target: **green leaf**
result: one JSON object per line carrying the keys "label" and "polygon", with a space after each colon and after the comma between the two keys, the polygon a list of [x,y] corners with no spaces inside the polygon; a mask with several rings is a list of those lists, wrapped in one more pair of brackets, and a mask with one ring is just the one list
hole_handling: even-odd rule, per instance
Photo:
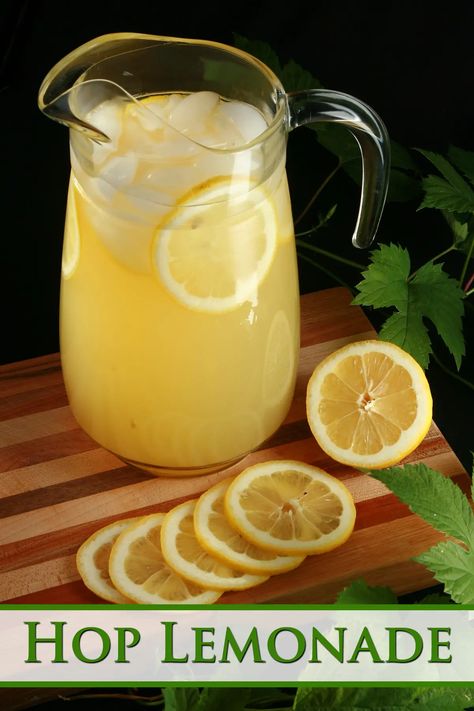
{"label": "green leaf", "polygon": [[[404,202],[421,198],[422,189],[420,180],[416,179],[410,174],[396,167],[392,164],[390,171],[390,177],[387,198],[387,202]],[[362,166],[360,154],[355,156],[352,160],[346,159],[342,164],[343,169],[352,179],[357,185],[361,185]]]}
{"label": "green leaf", "polygon": [[465,183],[467,190],[461,191],[452,185],[445,179],[434,175],[430,175],[422,180],[422,186],[425,192],[425,196],[419,208],[435,208],[458,212],[474,212],[474,193]]}
{"label": "green leaf", "polygon": [[398,600],[394,592],[389,587],[373,586],[369,586],[362,578],[352,582],[349,586],[345,588],[338,594],[336,602],[341,605],[354,604],[366,604],[370,605],[385,604],[397,604]]}
{"label": "green leaf", "polygon": [[448,156],[451,162],[469,179],[471,183],[474,183],[474,152],[461,149],[454,146],[450,146],[448,152]]}
{"label": "green leaf", "polygon": [[451,230],[454,244],[458,247],[468,238],[469,232],[469,225],[468,221],[463,221],[459,220],[457,215],[454,213],[443,211],[443,216],[447,222]]}
{"label": "green leaf", "polygon": [[459,369],[465,349],[462,327],[462,318],[464,311],[464,294],[456,280],[449,277],[439,264],[428,263],[422,267],[409,280],[410,260],[408,252],[400,247],[392,244],[381,246],[371,254],[371,263],[363,273],[363,280],[356,285],[359,293],[352,303],[377,308],[394,306],[397,312],[392,314],[383,325],[379,334],[382,339],[395,343],[414,356],[422,367],[427,367],[432,349],[425,319],[430,320],[452,354]]}
{"label": "green leaf", "polygon": [[207,687],[202,689],[198,704],[188,711],[221,711],[225,708],[225,711],[243,711],[246,707],[251,691],[251,688],[211,688]]}
{"label": "green leaf", "polygon": [[316,132],[319,143],[330,152],[336,156],[342,166],[354,160],[358,166],[360,163],[360,150],[354,137],[348,129],[335,123],[321,124],[314,123],[307,127]]}
{"label": "green leaf", "polygon": [[417,149],[423,156],[433,164],[449,184],[458,191],[460,195],[469,195],[474,196],[470,187],[462,177],[446,158],[436,153],[420,149]]}
{"label": "green leaf", "polygon": [[405,202],[411,200],[418,200],[421,196],[422,190],[420,181],[408,174],[392,166],[390,173],[390,179],[387,197],[387,201],[392,202]]}
{"label": "green leaf", "polygon": [[271,711],[287,711],[293,707],[294,694],[294,690],[284,690],[276,688],[252,688],[249,690],[249,694],[245,708],[245,711],[262,711],[262,709],[271,709]]}
{"label": "green leaf", "polygon": [[165,704],[164,707],[164,711],[195,711],[198,705],[200,697],[198,689],[194,688],[173,688],[169,687],[162,690]]}
{"label": "green leaf", "polygon": [[279,75],[279,77],[286,91],[290,92],[295,91],[299,91],[318,88],[322,86],[319,80],[292,59],[287,63],[285,64]]}
{"label": "green leaf", "polygon": [[[474,193],[469,185],[447,159],[440,155],[429,151],[417,150],[436,167],[443,177],[430,175],[423,180],[423,187],[425,191],[425,197],[420,207],[432,207],[451,211],[464,212],[474,212]],[[459,155],[454,148],[455,154],[459,160]]]}
{"label": "green leaf", "polygon": [[474,454],[472,451],[471,454],[473,457],[473,461],[471,473],[471,499],[474,500]]}
{"label": "green leaf", "polygon": [[446,541],[438,544],[414,559],[429,569],[437,580],[444,584],[445,591],[450,594],[455,603],[474,605],[474,550],[467,551],[452,541]]}
{"label": "green leaf", "polygon": [[462,327],[462,319],[464,312],[464,294],[457,281],[444,272],[441,264],[427,263],[420,268],[409,285],[409,299],[418,309],[421,315],[429,319],[434,325],[438,333],[453,356],[459,370],[462,358],[465,353],[465,346]]}
{"label": "green leaf", "polygon": [[424,369],[428,368],[430,352],[432,352],[431,343],[427,329],[419,312],[415,305],[410,300],[403,311],[392,314],[384,323],[379,331],[379,339],[390,342],[399,346],[407,352],[411,354]]}
{"label": "green leaf", "polygon": [[407,282],[410,271],[410,257],[407,250],[394,244],[387,245],[381,244],[378,249],[371,252],[371,262],[367,269],[362,273],[363,279],[356,286],[359,292],[352,303],[358,305],[373,306],[378,308],[382,307],[393,306],[400,310],[405,309],[407,298]]}
{"label": "green leaf", "polygon": [[437,687],[407,688],[372,688],[368,687],[358,688],[317,688],[301,688],[297,690],[293,709],[297,711],[324,711],[334,709],[345,711],[442,711],[462,711],[470,706],[474,701],[474,690],[467,688],[442,688]]}
{"label": "green leaf", "polygon": [[411,152],[405,147],[393,140],[390,140],[391,150],[391,163],[392,167],[400,168],[401,169],[412,172],[417,172],[417,165],[412,156]]}
{"label": "green leaf", "polygon": [[280,77],[282,70],[279,58],[276,53],[268,43],[260,40],[251,40],[237,33],[233,33],[234,44],[237,48],[242,50],[261,60],[265,64],[278,76]]}
{"label": "green leaf", "polygon": [[371,473],[372,477],[382,482],[403,502],[408,505],[411,511],[421,517],[438,531],[457,538],[468,546],[474,544],[474,516],[467,498],[459,487],[447,477],[423,464],[407,464],[403,467],[393,467]]}
{"label": "green leaf", "polygon": [[418,601],[417,604],[428,605],[448,605],[452,603],[452,601],[450,597],[444,593],[430,593]]}

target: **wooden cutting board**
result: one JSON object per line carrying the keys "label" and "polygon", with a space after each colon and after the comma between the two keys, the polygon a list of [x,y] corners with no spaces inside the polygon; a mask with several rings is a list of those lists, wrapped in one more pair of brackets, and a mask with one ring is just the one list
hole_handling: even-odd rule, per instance
{"label": "wooden cutting board", "polygon": [[[196,496],[216,482],[256,462],[279,458],[297,459],[319,466],[343,480],[350,489],[358,506],[356,528],[348,542],[334,552],[307,558],[298,570],[271,578],[267,583],[247,591],[225,594],[221,602],[238,603],[273,602],[333,603],[337,593],[352,580],[362,576],[371,584],[388,585],[400,594],[428,587],[433,581],[429,573],[410,559],[439,540],[441,536],[398,501],[383,485],[369,477],[329,459],[315,443],[305,418],[305,388],[313,368],[323,357],[348,342],[374,337],[374,331],[360,308],[351,306],[349,291],[338,288],[302,296],[301,355],[295,398],[287,419],[277,433],[258,450],[227,471],[204,476],[178,479],[153,477],[125,465],[116,457],[101,448],[79,428],[67,405],[58,354],[0,367],[0,601],[22,603],[88,603],[100,601],[79,581],[73,555],[83,540],[98,528],[117,519],[168,510],[176,504]],[[434,423],[423,443],[407,460],[423,462],[449,476],[467,492],[470,479]]]}

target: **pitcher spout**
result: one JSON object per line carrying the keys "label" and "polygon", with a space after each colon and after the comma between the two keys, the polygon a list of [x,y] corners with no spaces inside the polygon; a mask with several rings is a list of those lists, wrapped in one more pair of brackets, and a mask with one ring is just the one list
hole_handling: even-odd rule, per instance
{"label": "pitcher spout", "polygon": [[[111,139],[104,131],[87,121],[87,116],[96,105],[110,99],[128,100],[132,98],[126,87],[116,81],[122,72],[118,72],[117,57],[127,53],[146,48],[156,43],[156,37],[149,35],[142,35],[127,33],[115,33],[96,38],[79,47],[65,57],[52,68],[43,81],[39,90],[38,101],[39,108],[46,116],[72,129],[79,131],[95,141],[107,142]],[[128,79],[133,78],[133,73],[129,73]]]}

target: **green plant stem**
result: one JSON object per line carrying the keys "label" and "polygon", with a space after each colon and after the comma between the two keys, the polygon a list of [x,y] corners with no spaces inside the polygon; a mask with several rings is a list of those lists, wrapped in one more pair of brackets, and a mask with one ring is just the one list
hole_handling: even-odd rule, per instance
{"label": "green plant stem", "polygon": [[462,284],[466,275],[468,267],[470,260],[473,255],[474,242],[474,238],[473,238],[470,245],[466,258],[464,262],[460,277],[460,282],[462,286]]}
{"label": "green plant stem", "polygon": [[452,251],[456,249],[455,245],[453,243],[452,245],[433,257],[428,260],[427,262],[417,269],[408,277],[408,281],[411,281],[421,269],[425,266],[441,258]]}
{"label": "green plant stem", "polygon": [[353,289],[333,272],[325,267],[322,266],[314,260],[304,254],[298,253],[299,257],[313,266],[319,270],[324,273],[336,282],[342,286],[348,289],[353,293]]}
{"label": "green plant stem", "polygon": [[474,271],[473,273],[468,280],[464,288],[467,297],[470,293],[472,293],[473,289],[471,288],[474,282]]}
{"label": "green plant stem", "polygon": [[474,293],[474,288],[473,288],[469,290],[468,290],[465,295],[466,298],[470,296],[470,295]]}
{"label": "green plant stem", "polygon": [[331,180],[336,174],[339,170],[342,164],[339,159],[338,162],[333,170],[329,173],[315,192],[303,210],[300,214],[296,219],[294,223],[296,225],[302,220],[311,208],[314,203],[324,189]]}
{"label": "green plant stem", "polygon": [[474,391],[474,383],[472,383],[458,374],[453,371],[441,362],[433,351],[432,357],[435,362],[446,374],[450,376],[454,379],[457,380]]}
{"label": "green plant stem", "polygon": [[365,265],[359,263],[345,258],[335,254],[327,250],[321,248],[302,240],[296,239],[296,246],[302,247],[338,262],[347,266],[352,267],[360,271],[366,269]]}

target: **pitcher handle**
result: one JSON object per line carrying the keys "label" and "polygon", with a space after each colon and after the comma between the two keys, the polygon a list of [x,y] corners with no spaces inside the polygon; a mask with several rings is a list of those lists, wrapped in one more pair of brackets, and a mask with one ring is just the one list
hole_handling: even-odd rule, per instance
{"label": "pitcher handle", "polygon": [[324,122],[338,123],[348,128],[359,145],[362,161],[362,178],[361,197],[356,225],[352,240],[353,245],[358,248],[367,248],[371,243],[378,228],[386,198],[388,188],[390,161],[390,145],[386,128],[379,116],[367,105],[353,96],[338,91],[315,89],[288,93],[289,123],[289,130],[308,124]]}

